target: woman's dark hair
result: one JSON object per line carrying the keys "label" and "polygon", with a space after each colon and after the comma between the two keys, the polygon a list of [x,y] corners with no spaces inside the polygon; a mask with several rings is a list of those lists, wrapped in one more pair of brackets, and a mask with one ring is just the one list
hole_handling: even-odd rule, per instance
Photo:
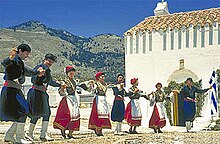
{"label": "woman's dark hair", "polygon": [[21,44],[17,47],[17,51],[19,54],[19,50],[20,48],[22,52],[27,51],[27,52],[31,52],[31,49],[29,45],[25,44]]}

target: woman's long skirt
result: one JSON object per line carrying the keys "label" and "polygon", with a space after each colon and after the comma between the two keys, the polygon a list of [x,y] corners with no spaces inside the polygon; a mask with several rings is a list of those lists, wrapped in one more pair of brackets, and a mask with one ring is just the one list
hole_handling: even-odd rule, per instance
{"label": "woman's long skirt", "polygon": [[166,115],[166,113],[165,115],[166,110],[162,102],[157,102],[159,103],[155,103],[154,106],[153,112],[149,122],[149,128],[151,128],[155,129],[164,127],[166,124],[166,118],[165,120]]}
{"label": "woman's long skirt", "polygon": [[90,115],[88,128],[93,130],[110,129],[111,129],[111,125],[109,115],[109,110],[106,99],[106,96],[95,96],[94,100],[93,98],[92,110]]}
{"label": "woman's long skirt", "polygon": [[55,119],[53,123],[53,127],[56,129],[66,130],[75,131],[79,131],[80,125],[80,118],[79,105],[77,99],[75,95],[70,95],[63,97],[61,101],[60,102],[59,107],[58,107]]}
{"label": "woman's long skirt", "polygon": [[141,126],[142,115],[141,113],[140,104],[138,99],[132,99],[127,105],[125,112],[125,119],[130,126]]}

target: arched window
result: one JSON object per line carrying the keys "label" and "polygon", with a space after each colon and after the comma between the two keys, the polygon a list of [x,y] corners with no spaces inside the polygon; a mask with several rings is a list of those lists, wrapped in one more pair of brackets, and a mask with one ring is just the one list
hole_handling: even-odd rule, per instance
{"label": "arched window", "polygon": [[209,29],[209,45],[213,45],[213,26],[210,26]]}
{"label": "arched window", "polygon": [[138,32],[136,35],[136,52],[138,55],[139,51],[139,37],[140,33]]}
{"label": "arched window", "polygon": [[152,31],[149,35],[149,51],[152,51]]}
{"label": "arched window", "polygon": [[197,47],[197,28],[196,26],[193,30],[193,46],[194,48]]}
{"label": "arched window", "polygon": [[178,32],[178,49],[181,49],[181,44],[182,34],[180,29]]}
{"label": "arched window", "polygon": [[141,52],[146,53],[146,32],[144,32],[143,35],[143,51]]}
{"label": "arched window", "polygon": [[175,49],[174,48],[174,31],[172,29],[171,34],[171,50]]}
{"label": "arched window", "polygon": [[167,40],[166,35],[166,30],[163,34],[163,51],[166,51],[166,38]]}
{"label": "arched window", "polygon": [[220,25],[218,25],[218,44],[220,44]]}
{"label": "arched window", "polygon": [[130,39],[130,54],[133,54],[133,36],[131,34]]}
{"label": "arched window", "polygon": [[189,28],[187,28],[186,31],[186,48],[189,48]]}
{"label": "arched window", "polygon": [[202,48],[205,47],[205,28],[203,26],[201,29],[201,46]]}

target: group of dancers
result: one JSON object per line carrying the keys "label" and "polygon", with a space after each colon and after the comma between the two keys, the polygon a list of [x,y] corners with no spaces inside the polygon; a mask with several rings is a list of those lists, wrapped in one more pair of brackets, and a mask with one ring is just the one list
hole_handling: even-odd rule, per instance
{"label": "group of dancers", "polygon": [[[103,136],[102,129],[111,129],[110,115],[112,121],[117,122],[115,133],[117,135],[123,135],[122,128],[122,121],[125,119],[130,126],[130,128],[128,131],[129,134],[137,134],[136,127],[141,125],[141,121],[142,117],[139,98],[142,97],[147,98],[145,99],[150,100],[150,95],[153,95],[155,104],[154,109],[149,125],[150,128],[153,128],[156,133],[158,132],[161,133],[160,128],[164,127],[166,123],[165,116],[166,111],[163,102],[165,99],[165,93],[161,90],[162,84],[157,82],[156,86],[157,90],[147,95],[142,91],[138,89],[138,79],[136,78],[131,79],[131,83],[132,87],[127,92],[124,87],[124,77],[121,73],[117,75],[117,83],[113,85],[108,85],[105,81],[105,73],[101,72],[96,73],[95,77],[96,81],[91,80],[86,84],[80,84],[76,82],[73,78],[74,77],[75,69],[73,66],[67,66],[66,69],[67,78],[64,80],[65,86],[61,86],[59,90],[60,95],[64,96],[61,101],[59,105],[55,119],[53,123],[53,128],[60,129],[63,137],[73,138],[72,133],[74,131],[78,131],[80,126],[80,120],[79,105],[75,93],[81,89],[92,92],[94,96],[91,113],[90,115],[88,128],[95,131],[93,132],[98,136]],[[107,103],[106,96],[107,88],[111,87],[115,98],[114,100],[113,107],[110,114],[110,110]],[[125,110],[124,98],[129,96],[130,100]],[[65,129],[66,130],[70,132],[66,135]]]}
{"label": "group of dancers", "polygon": [[[75,93],[81,91],[82,89],[93,93],[95,97],[94,96],[89,122],[88,128],[94,131],[97,136],[103,136],[102,129],[111,129],[110,114],[111,116],[111,120],[117,123],[115,134],[123,134],[122,129],[122,121],[124,120],[131,126],[127,133],[132,134],[137,134],[136,128],[141,125],[141,121],[142,117],[140,105],[140,97],[143,97],[151,101],[152,106],[154,106],[152,115],[149,122],[149,127],[153,129],[155,133],[162,133],[161,129],[166,125],[166,110],[163,103],[166,97],[164,92],[162,90],[162,83],[156,83],[156,91],[147,95],[138,88],[138,78],[134,78],[130,80],[131,86],[128,91],[125,90],[124,85],[124,77],[121,73],[117,75],[117,83],[111,86],[115,98],[111,112],[107,104],[106,95],[107,90],[110,86],[105,82],[105,73],[101,72],[97,72],[95,76],[95,81],[91,80],[86,83],[79,83],[74,77],[76,69],[72,66],[66,66],[65,72],[67,77],[60,81],[53,81],[50,68],[57,59],[56,55],[50,54],[46,54],[42,63],[38,65],[33,69],[26,67],[23,61],[27,58],[31,50],[30,46],[26,44],[22,44],[10,51],[10,56],[3,60],[2,64],[5,69],[5,74],[4,78],[5,82],[1,92],[0,111],[0,117],[1,121],[12,121],[13,123],[5,134],[4,142],[20,143],[24,144],[31,143],[36,139],[33,134],[38,119],[42,118],[42,126],[39,140],[46,141],[54,140],[47,135],[47,131],[51,112],[49,104],[49,96],[47,93],[47,89],[48,85],[56,87],[59,87],[58,93],[63,97],[59,104],[53,126],[56,129],[60,129],[61,135],[65,138],[73,138],[72,131],[78,131],[80,127],[80,114],[78,101]],[[192,86],[192,79],[188,78],[186,82],[187,86],[184,87],[181,92],[185,97],[184,102],[184,106],[187,110],[185,116],[187,131],[191,128],[195,113],[195,93],[198,92],[200,93],[208,91],[210,89],[201,90]],[[28,91],[26,100],[22,90],[22,85],[25,81],[25,76],[31,76],[32,87]],[[27,116],[30,117],[30,122],[29,129],[25,133],[24,128]],[[130,100],[125,109],[124,98],[129,96]],[[68,130],[68,134],[66,134],[66,130]]]}

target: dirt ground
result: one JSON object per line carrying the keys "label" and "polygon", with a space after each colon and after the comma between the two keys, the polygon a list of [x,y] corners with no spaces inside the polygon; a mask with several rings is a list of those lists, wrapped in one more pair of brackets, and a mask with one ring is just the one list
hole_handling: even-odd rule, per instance
{"label": "dirt ground", "polygon": [[[61,135],[58,133],[52,133],[50,136],[54,138],[54,141],[50,142],[42,142],[38,140],[33,143],[38,144],[42,143],[49,144],[220,144],[220,132],[218,131],[210,131],[192,132],[188,133],[184,132],[168,132],[164,131],[164,133],[157,134],[153,133],[153,129],[151,132],[151,130],[149,131],[142,131],[138,134],[125,134],[121,136],[115,135],[114,135],[112,131],[106,132],[105,131],[104,136],[98,137],[92,132],[90,131],[84,133],[82,130],[82,132],[74,133],[74,139],[63,139]],[[87,126],[89,120],[85,119],[81,119],[81,125],[86,126]],[[3,138],[4,140],[4,134],[2,131],[0,134],[0,144],[4,143]],[[0,128],[5,126],[9,127],[9,123],[4,122],[0,122]],[[39,130],[35,133],[35,137],[39,139]],[[53,118],[53,116],[50,121],[50,126],[52,126]],[[38,125],[40,125],[41,121],[42,120],[39,120]],[[113,130],[115,126],[113,122]],[[139,129],[141,128],[137,128],[137,132]],[[124,129],[125,132],[128,129]]]}
{"label": "dirt ground", "polygon": [[[52,136],[55,140],[52,142],[43,142],[46,144],[67,144],[71,143],[74,144],[220,144],[220,132],[207,132],[187,133],[180,133],[176,132],[174,133],[167,133],[165,132],[161,134],[148,133],[134,134],[132,135],[128,134],[121,136],[116,136],[112,133],[108,133],[103,136],[104,137],[98,137],[94,135],[96,134],[87,134],[73,135],[76,137],[73,139],[64,139],[59,135],[52,135]],[[36,144],[40,143],[44,143],[39,141],[35,141]],[[2,138],[3,136],[1,133],[0,137]],[[3,140],[2,143],[4,143]]]}

